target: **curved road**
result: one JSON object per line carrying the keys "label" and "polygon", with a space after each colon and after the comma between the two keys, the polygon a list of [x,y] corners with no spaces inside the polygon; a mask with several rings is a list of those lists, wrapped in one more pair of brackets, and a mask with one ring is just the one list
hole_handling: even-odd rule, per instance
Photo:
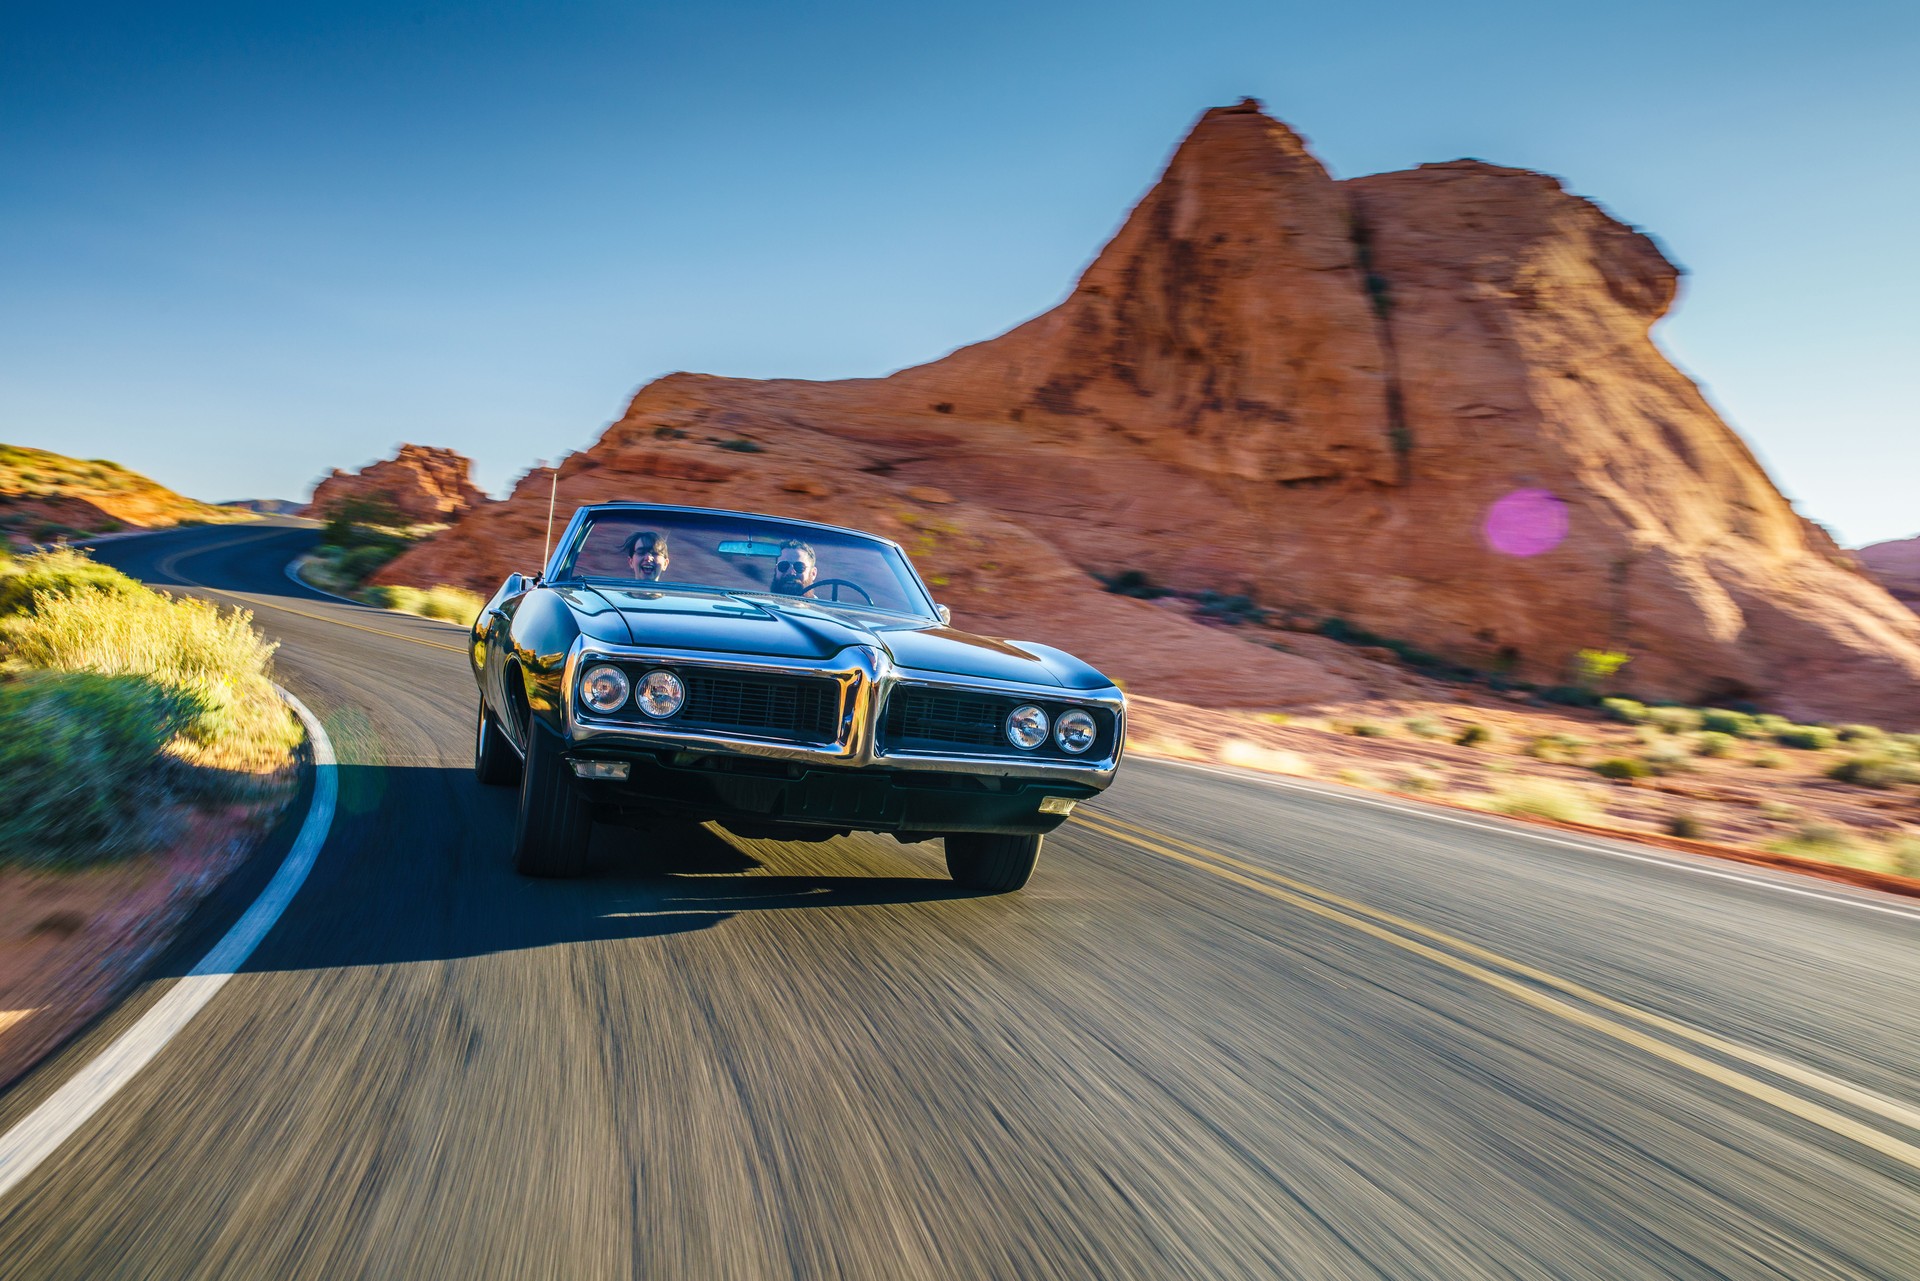
{"label": "curved road", "polygon": [[[512,793],[476,786],[469,768],[473,689],[455,628],[331,601],[289,583],[281,569],[315,534],[275,524],[190,530],[107,543],[100,555],[156,585],[240,595],[280,643],[279,676],[325,721],[341,761],[339,815],[309,880],[241,973],[62,1148],[0,1201],[0,1277],[1787,1277],[1920,1277],[1920,904],[1310,786],[1132,759],[1114,790],[1056,835],[1023,894],[972,898],[947,883],[936,850],[871,836],[792,846],[709,836],[663,851],[626,832],[600,832],[594,876],[571,884],[520,880],[507,867]],[[0,1100],[3,1133],[165,992],[252,899],[284,852],[300,815],[220,893],[134,997]]]}

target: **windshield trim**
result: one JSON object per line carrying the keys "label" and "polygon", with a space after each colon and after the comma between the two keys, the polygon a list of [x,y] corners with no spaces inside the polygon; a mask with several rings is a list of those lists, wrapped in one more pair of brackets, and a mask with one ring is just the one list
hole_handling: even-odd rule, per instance
{"label": "windshield trim", "polygon": [[621,591],[685,594],[782,602],[791,601],[812,606],[868,612],[897,618],[939,622],[937,612],[920,613],[855,602],[791,596],[773,592],[706,584],[678,582],[655,582],[590,575],[574,575],[567,578],[551,580],[548,586],[577,585],[597,590],[609,588]]}

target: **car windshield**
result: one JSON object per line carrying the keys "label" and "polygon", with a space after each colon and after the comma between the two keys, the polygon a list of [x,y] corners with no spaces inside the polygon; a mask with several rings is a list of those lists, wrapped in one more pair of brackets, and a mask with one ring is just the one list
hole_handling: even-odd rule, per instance
{"label": "car windshield", "polygon": [[629,587],[658,587],[788,596],[823,605],[873,609],[922,617],[933,617],[933,606],[903,554],[891,544],[874,537],[762,517],[670,509],[620,508],[589,512],[562,553],[556,577]]}

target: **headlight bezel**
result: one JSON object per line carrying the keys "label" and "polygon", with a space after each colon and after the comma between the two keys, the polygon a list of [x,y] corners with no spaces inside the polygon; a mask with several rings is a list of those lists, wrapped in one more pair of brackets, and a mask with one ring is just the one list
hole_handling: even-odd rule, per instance
{"label": "headlight bezel", "polygon": [[[683,710],[687,700],[687,689],[685,680],[672,670],[664,667],[654,667],[643,673],[636,684],[632,701],[635,708],[650,720],[668,720]],[[673,705],[665,711],[655,710],[645,696],[651,691],[655,677],[664,678],[664,682],[670,682],[674,697]]]}
{"label": "headlight bezel", "polygon": [[[617,713],[626,706],[633,693],[632,681],[624,670],[615,664],[597,663],[582,672],[579,685],[579,700],[584,707],[597,714],[608,715]],[[609,676],[613,679],[611,685],[619,690],[618,697],[610,701],[596,700],[591,691],[597,677]]]}
{"label": "headlight bezel", "polygon": [[[1051,737],[1055,745],[1063,752],[1076,757],[1082,756],[1091,751],[1100,738],[1099,723],[1090,710],[1082,707],[1073,707],[1063,712],[1054,720]],[[1071,746],[1065,735],[1070,723],[1077,725],[1084,723],[1085,731],[1085,740],[1079,747]]]}
{"label": "headlight bezel", "polygon": [[[1036,703],[1023,703],[1013,709],[1003,718],[1002,727],[1003,735],[1012,746],[1024,752],[1036,751],[1049,741],[1052,727],[1051,719],[1045,709]],[[1037,733],[1030,742],[1024,740],[1015,730],[1016,721],[1025,720],[1030,726],[1034,717],[1038,718]]]}

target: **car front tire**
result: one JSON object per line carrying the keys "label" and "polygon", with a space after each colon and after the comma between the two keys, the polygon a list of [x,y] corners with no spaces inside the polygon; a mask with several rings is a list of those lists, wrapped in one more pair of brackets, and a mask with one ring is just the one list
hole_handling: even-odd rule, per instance
{"label": "car front tire", "polygon": [[1026,884],[1035,868],[1043,841],[1040,834],[1014,835],[979,833],[949,834],[944,841],[946,862],[952,879],[963,887],[994,893],[1015,892]]}
{"label": "car front tire", "polygon": [[477,716],[475,751],[475,771],[479,782],[484,785],[501,786],[513,784],[521,778],[521,763],[482,699]]}
{"label": "car front tire", "polygon": [[546,878],[575,878],[583,873],[592,826],[591,812],[585,797],[573,783],[558,738],[536,720],[530,722],[514,842],[514,867],[523,875]]}

